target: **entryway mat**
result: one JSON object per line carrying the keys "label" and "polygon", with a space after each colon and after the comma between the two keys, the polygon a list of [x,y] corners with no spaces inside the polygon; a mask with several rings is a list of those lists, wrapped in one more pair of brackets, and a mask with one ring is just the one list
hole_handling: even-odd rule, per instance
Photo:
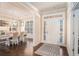
{"label": "entryway mat", "polygon": [[37,48],[39,49],[35,51],[36,54],[44,56],[61,56],[62,54],[62,48],[61,50],[60,46],[57,45],[44,43],[40,48]]}

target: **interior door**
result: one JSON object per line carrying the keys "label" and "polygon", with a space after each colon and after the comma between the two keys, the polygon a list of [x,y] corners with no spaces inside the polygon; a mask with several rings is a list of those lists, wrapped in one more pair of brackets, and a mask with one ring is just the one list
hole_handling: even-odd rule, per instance
{"label": "interior door", "polygon": [[45,20],[45,38],[46,36],[45,41],[46,43],[57,44],[58,44],[60,36],[59,33],[60,35],[60,23],[58,19],[51,19],[49,20]]}
{"label": "interior door", "polygon": [[74,55],[79,55],[79,9],[78,9],[74,11],[74,42],[73,40],[74,44],[73,43],[74,46]]}

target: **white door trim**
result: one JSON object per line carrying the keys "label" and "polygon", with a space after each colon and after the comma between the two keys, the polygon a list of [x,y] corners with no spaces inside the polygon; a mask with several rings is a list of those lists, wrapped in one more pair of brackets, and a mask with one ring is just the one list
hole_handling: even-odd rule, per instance
{"label": "white door trim", "polygon": [[[56,13],[53,14],[43,15],[42,20],[42,42],[45,42],[44,37],[44,23],[45,19],[44,19],[46,16],[51,16],[61,14],[63,16],[65,24],[64,25],[64,37],[65,41],[64,46],[66,46],[66,33],[67,35],[66,30],[66,12],[64,11]],[[50,17],[50,18],[51,18],[52,17]]]}

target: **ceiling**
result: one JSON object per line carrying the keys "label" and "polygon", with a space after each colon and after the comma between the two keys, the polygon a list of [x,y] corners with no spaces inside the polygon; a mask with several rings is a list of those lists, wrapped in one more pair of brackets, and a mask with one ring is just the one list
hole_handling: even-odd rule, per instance
{"label": "ceiling", "polygon": [[40,11],[44,10],[55,7],[65,6],[67,4],[64,2],[32,2],[29,4],[31,4],[35,7]]}
{"label": "ceiling", "polygon": [[30,9],[39,13],[42,14],[49,11],[55,10],[59,8],[59,9],[64,8],[68,7],[67,6],[67,2],[24,2],[21,4],[25,4],[24,5],[29,7]]}
{"label": "ceiling", "polygon": [[6,2],[8,3],[0,3],[0,12],[4,12],[8,14],[9,13],[16,15],[28,15],[29,13],[29,15],[37,13],[37,14],[41,13],[40,14],[44,12],[46,12],[52,10],[56,8],[62,8],[67,6],[67,3],[65,2],[18,2],[10,3]]}
{"label": "ceiling", "polygon": [[9,2],[3,3],[5,2],[0,2],[0,12],[1,14],[5,14],[17,16],[25,16],[30,14],[31,16],[32,12],[31,11],[27,6],[25,7],[21,4],[17,2]]}

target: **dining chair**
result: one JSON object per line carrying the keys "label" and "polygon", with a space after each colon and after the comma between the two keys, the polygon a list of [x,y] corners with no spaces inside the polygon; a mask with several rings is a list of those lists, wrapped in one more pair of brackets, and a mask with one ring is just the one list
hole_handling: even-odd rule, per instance
{"label": "dining chair", "polygon": [[10,44],[13,45],[18,45],[18,32],[14,33],[13,32],[13,36],[11,40],[10,39]]}
{"label": "dining chair", "polygon": [[10,43],[9,38],[6,38],[5,44],[6,46],[10,46]]}
{"label": "dining chair", "polygon": [[26,42],[26,34],[23,32],[21,32],[20,35],[19,42]]}

